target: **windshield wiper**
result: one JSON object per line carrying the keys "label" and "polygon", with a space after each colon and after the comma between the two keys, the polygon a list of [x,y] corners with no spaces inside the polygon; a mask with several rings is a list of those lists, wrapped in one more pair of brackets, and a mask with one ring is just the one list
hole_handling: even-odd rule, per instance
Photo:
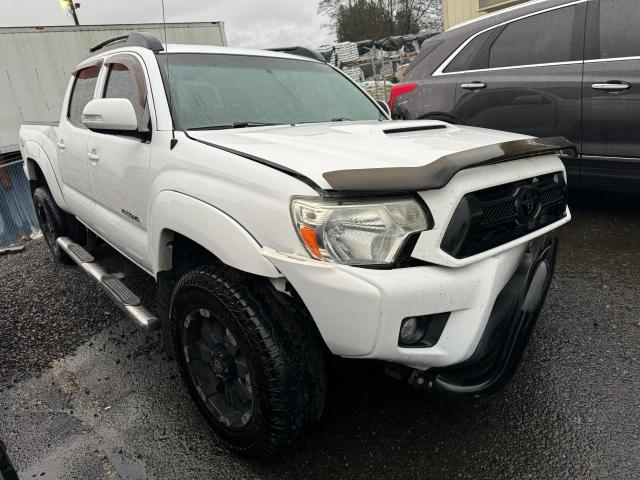
{"label": "windshield wiper", "polygon": [[353,121],[353,119],[344,117],[339,117],[331,119],[331,122],[336,122],[349,121]]}
{"label": "windshield wiper", "polygon": [[255,127],[263,126],[284,125],[280,123],[253,122],[235,122],[231,124],[215,125],[209,126],[195,127],[187,129],[188,131],[211,130],[242,128]]}

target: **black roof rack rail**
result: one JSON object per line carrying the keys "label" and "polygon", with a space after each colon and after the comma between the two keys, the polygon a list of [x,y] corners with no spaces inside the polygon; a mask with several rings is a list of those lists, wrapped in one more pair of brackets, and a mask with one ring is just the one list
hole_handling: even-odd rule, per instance
{"label": "black roof rack rail", "polygon": [[132,33],[111,38],[100,43],[89,50],[90,53],[94,53],[101,50],[107,50],[127,46],[134,46],[146,48],[156,53],[164,50],[164,46],[160,40],[150,33],[138,32],[132,32]]}
{"label": "black roof rack rail", "polygon": [[292,47],[270,48],[265,50],[279,52],[291,54],[305,57],[320,61],[321,62],[326,63],[326,59],[317,51],[303,47],[297,46]]}

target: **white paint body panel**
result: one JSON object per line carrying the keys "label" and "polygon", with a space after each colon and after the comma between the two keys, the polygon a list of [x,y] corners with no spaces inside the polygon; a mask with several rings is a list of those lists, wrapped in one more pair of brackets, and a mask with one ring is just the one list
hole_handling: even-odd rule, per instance
{"label": "white paint body panel", "polygon": [[[451,365],[467,359],[477,346],[497,296],[524,257],[527,242],[569,220],[571,215],[554,225],[477,256],[458,261],[439,250],[442,237],[456,206],[465,193],[552,172],[565,172],[560,158],[550,155],[462,170],[442,189],[418,193],[429,207],[435,222],[434,228],[421,234],[412,255],[432,265],[418,267],[381,270],[342,266],[312,260],[297,237],[290,215],[290,201],[293,196],[318,196],[310,184],[277,168],[294,170],[322,188],[331,188],[322,175],[331,170],[427,165],[443,156],[486,145],[527,138],[520,135],[430,121],[396,122],[349,122],[286,126],[272,126],[222,131],[190,132],[194,139],[175,131],[176,148],[169,148],[172,137],[169,109],[155,55],[141,48],[122,47],[102,56],[128,52],[138,57],[146,73],[153,130],[151,142],[70,129],[63,114],[60,127],[24,125],[19,138],[27,175],[34,179],[34,163],[40,166],[59,205],[99,234],[116,249],[152,275],[171,268],[171,241],[175,232],[195,241],[232,268],[269,278],[284,277],[303,299],[331,352],[346,357],[381,359],[421,368]],[[439,343],[431,349],[405,349],[397,347],[400,324],[405,317],[452,312]],[[240,54],[241,50],[170,45],[170,49]],[[389,134],[383,130],[411,126],[445,126],[439,129]],[[210,145],[206,142],[272,162],[276,168]],[[56,146],[64,133],[66,145],[75,144],[61,155]],[[249,51],[245,54],[287,57],[279,53]],[[99,157],[97,163],[86,157],[90,151]],[[104,70],[99,77],[97,93],[104,81]],[[75,157],[67,156],[72,149],[78,151]]]}
{"label": "white paint body panel", "polygon": [[[264,253],[292,283],[310,311],[328,347],[334,354],[346,357],[379,359],[423,369],[451,365],[465,360],[473,353],[483,333],[496,297],[514,273],[526,250],[525,246],[519,246],[495,256],[462,268],[450,268],[439,266],[428,266],[389,270],[366,269],[343,266],[330,266],[314,260],[303,261],[270,251]],[[437,346],[425,349],[408,349],[398,347],[398,336],[402,320],[411,316],[452,312]]]}
{"label": "white paint body panel", "polygon": [[326,172],[347,169],[394,167],[413,167],[426,165],[443,156],[478,147],[514,140],[529,138],[527,136],[478,128],[447,125],[447,128],[403,133],[386,134],[383,130],[404,127],[445,125],[444,122],[431,120],[413,121],[363,122],[344,122],[307,125],[262,127],[233,132],[224,131],[190,132],[192,137],[254,155],[302,173],[323,188],[331,188],[322,175]]}

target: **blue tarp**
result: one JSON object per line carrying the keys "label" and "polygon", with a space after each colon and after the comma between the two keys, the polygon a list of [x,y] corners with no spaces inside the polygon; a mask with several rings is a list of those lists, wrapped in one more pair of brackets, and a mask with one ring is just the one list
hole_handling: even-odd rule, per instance
{"label": "blue tarp", "polygon": [[0,246],[6,246],[16,241],[24,235],[28,235],[38,230],[38,224],[32,202],[30,188],[28,181],[24,174],[22,167],[22,161],[18,154],[0,154]]}

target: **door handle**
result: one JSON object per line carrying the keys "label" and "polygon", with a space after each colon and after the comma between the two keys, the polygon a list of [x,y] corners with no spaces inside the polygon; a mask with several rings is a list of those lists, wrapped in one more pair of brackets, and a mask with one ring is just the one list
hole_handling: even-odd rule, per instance
{"label": "door handle", "polygon": [[469,90],[478,90],[483,89],[487,87],[486,83],[480,82],[474,82],[470,83],[465,83],[460,85],[461,88]]}
{"label": "door handle", "polygon": [[99,155],[96,154],[92,152],[89,152],[88,155],[89,160],[90,160],[94,162],[98,162],[100,159]]}
{"label": "door handle", "polygon": [[612,92],[619,91],[623,91],[628,89],[632,86],[629,83],[600,83],[592,84],[591,89],[608,91]]}
{"label": "door handle", "polygon": [[61,150],[65,150],[66,148],[66,146],[62,139],[60,141],[56,143],[56,146]]}

